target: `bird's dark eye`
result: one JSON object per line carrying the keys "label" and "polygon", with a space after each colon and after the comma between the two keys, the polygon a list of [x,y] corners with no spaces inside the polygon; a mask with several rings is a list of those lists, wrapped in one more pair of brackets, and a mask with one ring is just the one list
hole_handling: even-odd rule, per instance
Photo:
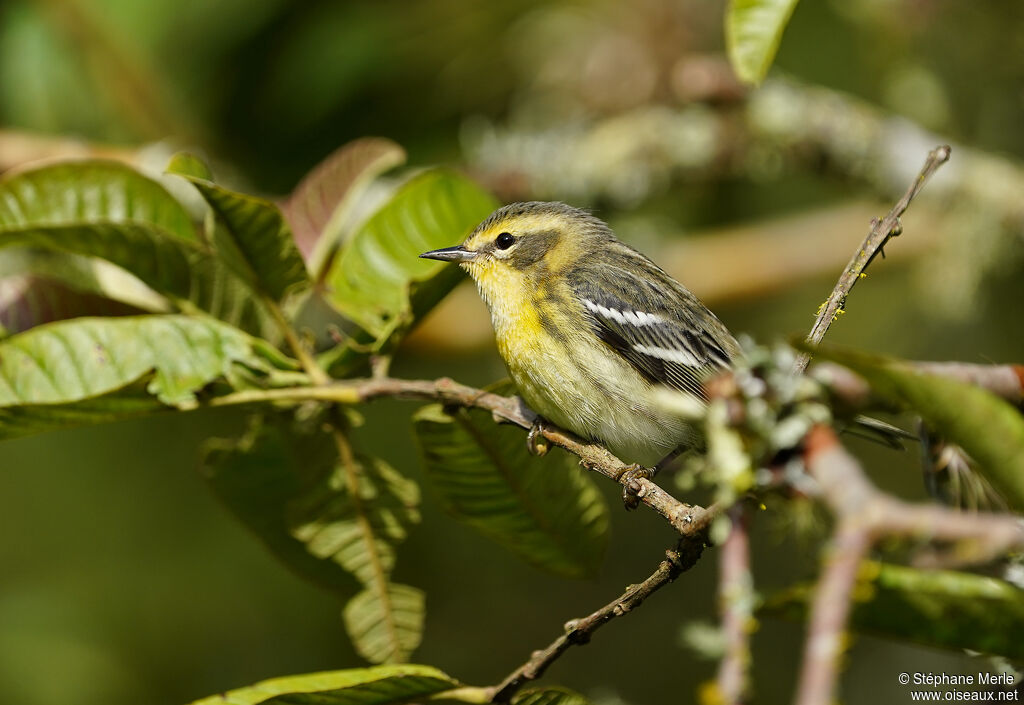
{"label": "bird's dark eye", "polygon": [[511,233],[503,232],[498,235],[495,241],[496,244],[499,249],[506,250],[514,244],[516,238]]}

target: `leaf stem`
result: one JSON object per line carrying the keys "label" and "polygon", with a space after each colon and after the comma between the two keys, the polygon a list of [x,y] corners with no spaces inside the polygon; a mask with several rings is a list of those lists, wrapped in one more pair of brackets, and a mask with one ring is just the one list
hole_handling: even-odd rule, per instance
{"label": "leaf stem", "polygon": [[317,385],[325,385],[330,383],[331,379],[320,366],[300,339],[294,328],[284,315],[278,303],[269,297],[263,296],[264,303],[298,361],[313,383]]}

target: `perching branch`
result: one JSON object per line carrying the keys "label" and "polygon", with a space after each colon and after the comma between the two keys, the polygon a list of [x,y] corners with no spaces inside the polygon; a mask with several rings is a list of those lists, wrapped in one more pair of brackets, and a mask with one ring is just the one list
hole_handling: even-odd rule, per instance
{"label": "perching branch", "polygon": [[[950,158],[951,147],[941,146],[931,150],[922,169],[903,196],[883,219],[873,221],[871,230],[859,249],[854,254],[828,298],[819,311],[814,325],[806,340],[815,345],[821,341],[832,322],[842,310],[847,297],[856,283],[863,275],[870,264],[879,253],[884,254],[883,248],[890,238],[899,235],[902,229],[899,219],[933,173]],[[810,354],[802,353],[798,358],[794,367],[796,373],[803,373],[810,359]]]}
{"label": "perching branch", "polygon": [[[382,398],[392,398],[433,401],[451,406],[483,409],[491,412],[496,420],[530,429],[537,417],[518,397],[506,397],[463,385],[446,378],[433,381],[388,378],[349,380],[317,386],[262,390],[249,390],[214,398],[206,402],[210,406],[220,406],[268,402],[297,403],[314,400],[342,404],[355,404]],[[681,502],[650,479],[641,478],[632,480],[640,502],[662,515],[684,538],[702,536],[719,511],[714,507],[706,508]],[[547,441],[578,456],[583,466],[623,485],[628,483],[626,472],[630,467],[600,445],[588,442],[567,431],[546,424],[538,431]]]}
{"label": "perching branch", "polygon": [[527,683],[540,677],[548,667],[572,646],[586,644],[595,631],[616,617],[623,616],[642,603],[656,591],[693,566],[701,555],[702,542],[684,540],[675,548],[666,551],[666,556],[652,575],[639,584],[629,586],[621,596],[586,617],[567,623],[565,633],[556,639],[544,649],[536,652],[529,660],[510,674],[495,689],[491,701],[495,703],[507,703],[515,693]]}

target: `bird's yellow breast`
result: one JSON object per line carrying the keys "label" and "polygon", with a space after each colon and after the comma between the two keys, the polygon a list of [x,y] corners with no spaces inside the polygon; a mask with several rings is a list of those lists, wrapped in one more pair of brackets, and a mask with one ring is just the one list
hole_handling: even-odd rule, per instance
{"label": "bird's yellow breast", "polygon": [[542,281],[509,267],[490,264],[473,267],[470,271],[491,313],[498,350],[521,395],[530,407],[548,420],[585,437],[604,442],[626,462],[654,463],[686,439],[688,432],[677,418],[656,407],[650,397],[651,385],[617,353],[594,335],[587,326],[579,326],[584,313],[571,297],[550,288],[550,280]]}

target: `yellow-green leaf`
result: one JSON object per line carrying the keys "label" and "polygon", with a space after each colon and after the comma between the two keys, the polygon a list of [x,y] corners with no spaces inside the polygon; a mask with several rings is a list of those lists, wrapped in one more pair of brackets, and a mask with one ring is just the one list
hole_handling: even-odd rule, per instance
{"label": "yellow-green leaf", "polygon": [[425,598],[422,591],[411,586],[388,582],[385,590],[378,589],[376,585],[359,593],[348,602],[342,612],[346,628],[358,652],[369,661],[377,663],[405,661],[421,642],[425,612]]}
{"label": "yellow-green leaf", "polygon": [[87,160],[58,163],[15,173],[0,179],[0,230],[21,229],[37,225],[64,226],[85,223],[145,223],[185,240],[197,241],[197,234],[187,211],[163,186],[125,165],[115,162],[99,160]]}
{"label": "yellow-green leaf", "polygon": [[735,72],[742,81],[755,84],[760,83],[768,72],[779,46],[784,30],[799,0],[730,0],[726,15],[726,40],[728,56]]}
{"label": "yellow-green leaf", "polygon": [[583,696],[571,690],[559,687],[542,687],[525,690],[517,694],[511,701],[511,705],[588,705],[589,701]]}
{"label": "yellow-green leaf", "polygon": [[458,682],[439,670],[428,666],[414,665],[387,665],[361,669],[350,669],[276,678],[195,701],[192,705],[398,705],[421,702],[430,696],[460,686]]}
{"label": "yellow-green leaf", "polygon": [[44,325],[0,341],[0,407],[7,407],[75,402],[113,392],[152,372],[148,390],[165,404],[187,406],[194,402],[194,393],[213,380],[229,375],[234,364],[241,364],[259,368],[265,364],[257,341],[238,329],[211,319],[178,315],[149,315],[117,318],[81,318]]}

